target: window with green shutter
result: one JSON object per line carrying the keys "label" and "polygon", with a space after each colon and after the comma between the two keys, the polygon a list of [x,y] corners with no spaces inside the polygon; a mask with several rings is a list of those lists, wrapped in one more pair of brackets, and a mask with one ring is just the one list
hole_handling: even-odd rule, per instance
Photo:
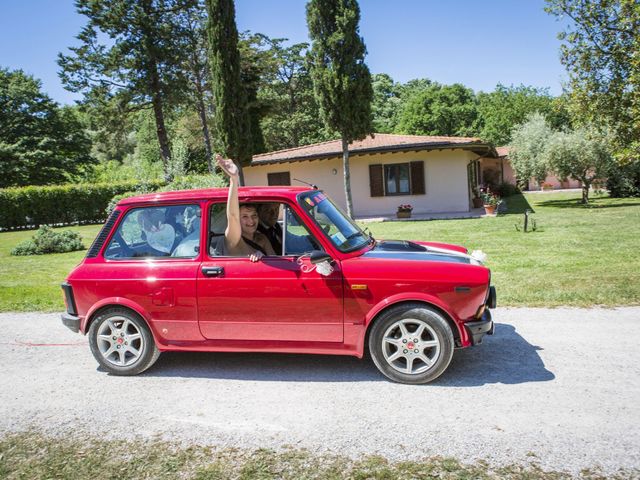
{"label": "window with green shutter", "polygon": [[418,195],[425,194],[425,184],[424,161],[413,161],[408,163],[380,164],[375,164],[369,165],[370,193],[372,197],[403,195]]}

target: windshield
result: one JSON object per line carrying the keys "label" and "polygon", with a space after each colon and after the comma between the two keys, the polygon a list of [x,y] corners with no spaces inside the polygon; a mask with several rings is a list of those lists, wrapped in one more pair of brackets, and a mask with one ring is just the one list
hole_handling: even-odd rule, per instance
{"label": "windshield", "polygon": [[369,236],[365,233],[349,218],[321,191],[313,191],[304,193],[299,196],[300,205],[307,211],[309,215],[338,249],[343,252],[348,252],[356,250],[368,244],[370,240]]}

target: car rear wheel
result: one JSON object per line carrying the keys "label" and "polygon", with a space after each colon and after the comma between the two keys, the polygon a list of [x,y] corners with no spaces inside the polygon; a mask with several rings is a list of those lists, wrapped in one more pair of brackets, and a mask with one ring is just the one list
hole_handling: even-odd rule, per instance
{"label": "car rear wheel", "polygon": [[88,334],[91,351],[94,357],[102,367],[110,373],[117,375],[136,375],[148,369],[157,359],[160,353],[156,346],[150,331],[145,322],[136,314],[127,309],[115,307],[105,310],[92,323]]}
{"label": "car rear wheel", "polygon": [[369,338],[369,350],[373,360],[380,372],[393,381],[410,384],[423,384],[434,380],[446,370],[452,358],[454,347],[454,340],[452,332],[447,322],[441,313],[425,305],[405,304],[390,309],[382,314],[373,325]]}

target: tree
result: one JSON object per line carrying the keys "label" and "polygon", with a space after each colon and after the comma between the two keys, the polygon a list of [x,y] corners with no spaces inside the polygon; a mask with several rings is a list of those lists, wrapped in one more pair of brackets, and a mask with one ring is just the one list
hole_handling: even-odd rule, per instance
{"label": "tree", "polygon": [[399,85],[395,83],[391,77],[386,73],[372,75],[373,99],[372,108],[374,132],[382,133],[394,133],[398,122],[398,114],[402,103]]}
{"label": "tree", "polygon": [[[166,179],[170,180],[168,170],[171,154],[170,144],[165,123],[165,108],[175,95],[179,95],[184,91],[180,66],[183,52],[185,48],[184,36],[178,13],[197,7],[197,0],[77,0],[76,5],[79,13],[88,17],[88,22],[77,37],[81,42],[81,46],[70,48],[72,55],[59,54],[58,62],[62,70],[60,74],[66,89],[85,94],[85,102],[93,101],[103,104],[116,103],[125,114],[139,109],[151,107],[154,113],[158,142]],[[101,43],[101,35],[107,36],[109,40]]]}
{"label": "tree", "polygon": [[612,160],[606,138],[595,131],[582,128],[574,131],[556,132],[548,138],[543,153],[546,165],[560,178],[566,178],[571,177],[581,182],[582,188],[582,204],[589,204],[589,189],[594,180],[605,177]]}
{"label": "tree", "polygon": [[247,140],[251,138],[251,122],[248,114],[247,99],[247,94],[241,80],[240,56],[238,48],[238,34],[235,22],[235,12],[233,0],[205,0],[209,18],[207,29],[210,49],[210,64],[212,89],[215,106],[214,115],[214,128],[216,140],[216,149],[225,157],[234,159],[239,169],[240,184],[245,184],[241,166],[250,164],[252,158],[251,143]]}
{"label": "tree", "polygon": [[561,60],[568,70],[570,77],[569,86],[572,112],[581,124],[606,125],[610,128],[614,138],[615,153],[623,162],[640,161],[640,3],[636,0],[548,0],[547,12],[560,17],[568,17],[571,21],[569,27],[558,36],[564,42],[561,47]]}
{"label": "tree", "polygon": [[542,114],[538,113],[534,113],[529,115],[524,123],[514,128],[511,134],[511,139],[509,157],[518,179],[519,183],[526,185],[531,178],[535,178],[540,184],[546,179],[549,168],[545,154],[546,145],[548,140],[554,133]]}
{"label": "tree", "polygon": [[259,91],[258,98],[268,108],[264,113],[261,123],[266,149],[270,151],[284,149],[328,140],[336,137],[331,133],[327,133],[318,114],[319,108],[314,95],[313,84],[305,57],[309,46],[306,42],[284,47],[284,39],[270,39],[268,52],[272,62],[273,68],[269,73]]}
{"label": "tree", "polygon": [[568,113],[560,101],[549,94],[548,89],[538,88],[523,85],[508,87],[498,84],[493,92],[487,93],[481,92],[477,94],[477,103],[478,117],[475,127],[476,134],[486,141],[498,146],[508,144],[511,139],[511,131],[514,125],[522,124],[531,113],[539,112],[544,116],[553,128],[558,128],[570,124]]}
{"label": "tree", "polygon": [[19,70],[15,71],[0,68],[0,187],[52,184],[68,181],[93,162],[90,152],[91,144],[75,111],[72,107],[61,108],[45,94],[41,90],[41,82]]}
{"label": "tree", "polygon": [[309,58],[315,94],[320,106],[320,113],[327,127],[340,133],[342,143],[344,180],[347,214],[353,218],[353,211],[351,194],[348,144],[356,140],[362,139],[372,132],[371,104],[373,96],[370,71],[364,62],[366,48],[363,40],[359,35],[360,10],[356,0],[311,0],[307,5],[307,20],[312,46]]}
{"label": "tree", "polygon": [[435,83],[428,79],[421,78],[419,79],[414,79],[410,80],[404,84],[398,85],[399,96],[401,97],[402,101],[406,103],[408,101],[416,95],[421,93],[428,89]]}
{"label": "tree", "polygon": [[474,92],[460,84],[444,85],[433,83],[423,90],[411,96],[403,106],[400,116],[398,128],[402,133],[424,135],[463,136],[473,133],[473,126],[477,116],[477,111]]}
{"label": "tree", "polygon": [[209,173],[214,174],[212,142],[209,127],[208,112],[207,105],[211,103],[210,87],[208,83],[209,72],[208,51],[206,36],[206,11],[202,8],[184,10],[181,14],[181,23],[186,42],[186,48],[183,65],[184,74],[189,85],[188,104],[194,107],[198,115],[202,137],[202,144],[204,148],[207,166]]}

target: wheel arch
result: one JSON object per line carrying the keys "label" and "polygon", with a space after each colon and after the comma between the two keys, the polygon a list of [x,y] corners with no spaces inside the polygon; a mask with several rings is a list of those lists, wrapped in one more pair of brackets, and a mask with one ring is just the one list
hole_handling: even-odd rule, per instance
{"label": "wheel arch", "polygon": [[119,297],[112,298],[108,298],[94,305],[87,314],[84,326],[82,330],[85,335],[88,333],[92,322],[104,311],[111,308],[122,308],[130,311],[139,317],[144,321],[152,335],[156,344],[158,344],[155,330],[150,319],[142,307],[135,303],[127,299]]}
{"label": "wheel arch", "polygon": [[406,299],[400,299],[394,302],[389,302],[374,311],[370,311],[370,315],[367,316],[365,334],[363,340],[363,354],[370,355],[369,350],[369,336],[375,322],[390,309],[403,305],[407,305],[407,308],[414,307],[428,307],[440,313],[446,321],[453,334],[455,345],[459,346],[461,342],[461,333],[458,324],[454,319],[451,313],[439,304],[428,299],[404,298]]}

